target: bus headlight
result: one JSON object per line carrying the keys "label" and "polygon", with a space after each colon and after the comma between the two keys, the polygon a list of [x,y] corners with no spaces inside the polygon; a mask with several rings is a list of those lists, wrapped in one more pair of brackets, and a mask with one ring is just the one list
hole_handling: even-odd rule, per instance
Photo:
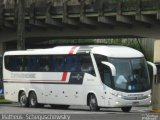
{"label": "bus headlight", "polygon": [[123,97],[119,94],[117,93],[111,93],[112,95],[117,97],[121,98]]}
{"label": "bus headlight", "polygon": [[120,95],[117,96],[120,98],[122,98],[122,96]]}

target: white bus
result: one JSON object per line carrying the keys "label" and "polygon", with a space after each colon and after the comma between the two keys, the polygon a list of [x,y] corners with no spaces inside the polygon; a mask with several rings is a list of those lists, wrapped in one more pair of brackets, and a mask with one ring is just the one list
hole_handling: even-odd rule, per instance
{"label": "white bus", "polygon": [[[5,52],[4,56],[3,69],[4,93],[6,99],[14,101],[20,102],[21,106],[27,106],[34,107],[45,104],[49,104],[53,107],[60,107],[67,108],[71,105],[88,105],[91,111],[96,111],[103,107],[117,107],[121,108],[125,112],[129,112],[132,106],[136,106],[149,105],[151,101],[150,79],[148,70],[147,63],[142,53],[134,49],[128,47],[122,46],[106,46],[99,45],[95,46],[62,46],[46,49],[40,49],[20,51],[13,51]],[[153,69],[153,75],[156,75],[156,70],[154,64],[150,63]]]}

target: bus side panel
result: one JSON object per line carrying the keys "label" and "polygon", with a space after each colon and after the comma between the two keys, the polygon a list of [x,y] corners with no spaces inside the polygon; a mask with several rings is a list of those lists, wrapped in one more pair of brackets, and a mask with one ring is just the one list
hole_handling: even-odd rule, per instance
{"label": "bus side panel", "polygon": [[47,85],[44,84],[33,83],[29,84],[26,84],[26,90],[29,98],[29,93],[33,91],[34,92],[36,93],[37,97],[38,103],[45,103],[46,101],[45,87]]}
{"label": "bus side panel", "polygon": [[46,93],[47,94],[46,97],[47,95],[46,99],[46,103],[52,104],[56,104],[71,105],[85,105],[83,97],[83,86],[81,85],[77,85],[61,84],[54,84],[52,85],[47,85],[46,88],[47,86]]}
{"label": "bus side panel", "polygon": [[105,104],[105,100],[103,98],[103,93],[104,95],[103,91],[103,87],[101,82],[98,78],[93,76],[89,74],[86,74],[84,78],[84,93],[86,95],[84,95],[87,103],[87,97],[89,93],[94,94],[95,95],[99,106],[104,106]]}
{"label": "bus side panel", "polygon": [[20,86],[18,84],[12,83],[8,83],[4,82],[4,95],[5,99],[13,101],[18,102],[18,89],[16,89]]}
{"label": "bus side panel", "polygon": [[46,98],[46,103],[55,104],[59,104],[76,105],[85,105],[84,99],[83,96],[84,98],[83,83],[84,73],[75,72],[69,73],[68,71],[65,82],[49,84],[46,85],[46,89],[45,92],[47,97]]}

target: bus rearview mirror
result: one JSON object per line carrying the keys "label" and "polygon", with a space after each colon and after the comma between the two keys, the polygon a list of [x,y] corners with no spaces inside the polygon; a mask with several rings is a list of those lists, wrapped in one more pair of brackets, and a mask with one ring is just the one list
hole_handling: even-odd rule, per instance
{"label": "bus rearview mirror", "polygon": [[101,62],[101,63],[109,67],[111,71],[112,75],[112,76],[116,76],[116,69],[114,65],[108,62],[104,61]]}
{"label": "bus rearview mirror", "polygon": [[151,62],[147,61],[148,65],[152,67],[153,71],[153,75],[157,75],[157,68],[155,64]]}
{"label": "bus rearview mirror", "polygon": [[151,62],[147,61],[149,73],[151,81],[151,83],[155,84],[156,83],[157,83],[156,77],[157,73],[157,68],[155,64]]}

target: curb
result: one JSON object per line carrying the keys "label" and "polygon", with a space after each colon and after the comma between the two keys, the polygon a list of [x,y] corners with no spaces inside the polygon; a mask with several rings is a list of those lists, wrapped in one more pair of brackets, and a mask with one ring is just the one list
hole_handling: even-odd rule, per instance
{"label": "curb", "polygon": [[156,113],[160,113],[160,109],[152,109],[151,112]]}

